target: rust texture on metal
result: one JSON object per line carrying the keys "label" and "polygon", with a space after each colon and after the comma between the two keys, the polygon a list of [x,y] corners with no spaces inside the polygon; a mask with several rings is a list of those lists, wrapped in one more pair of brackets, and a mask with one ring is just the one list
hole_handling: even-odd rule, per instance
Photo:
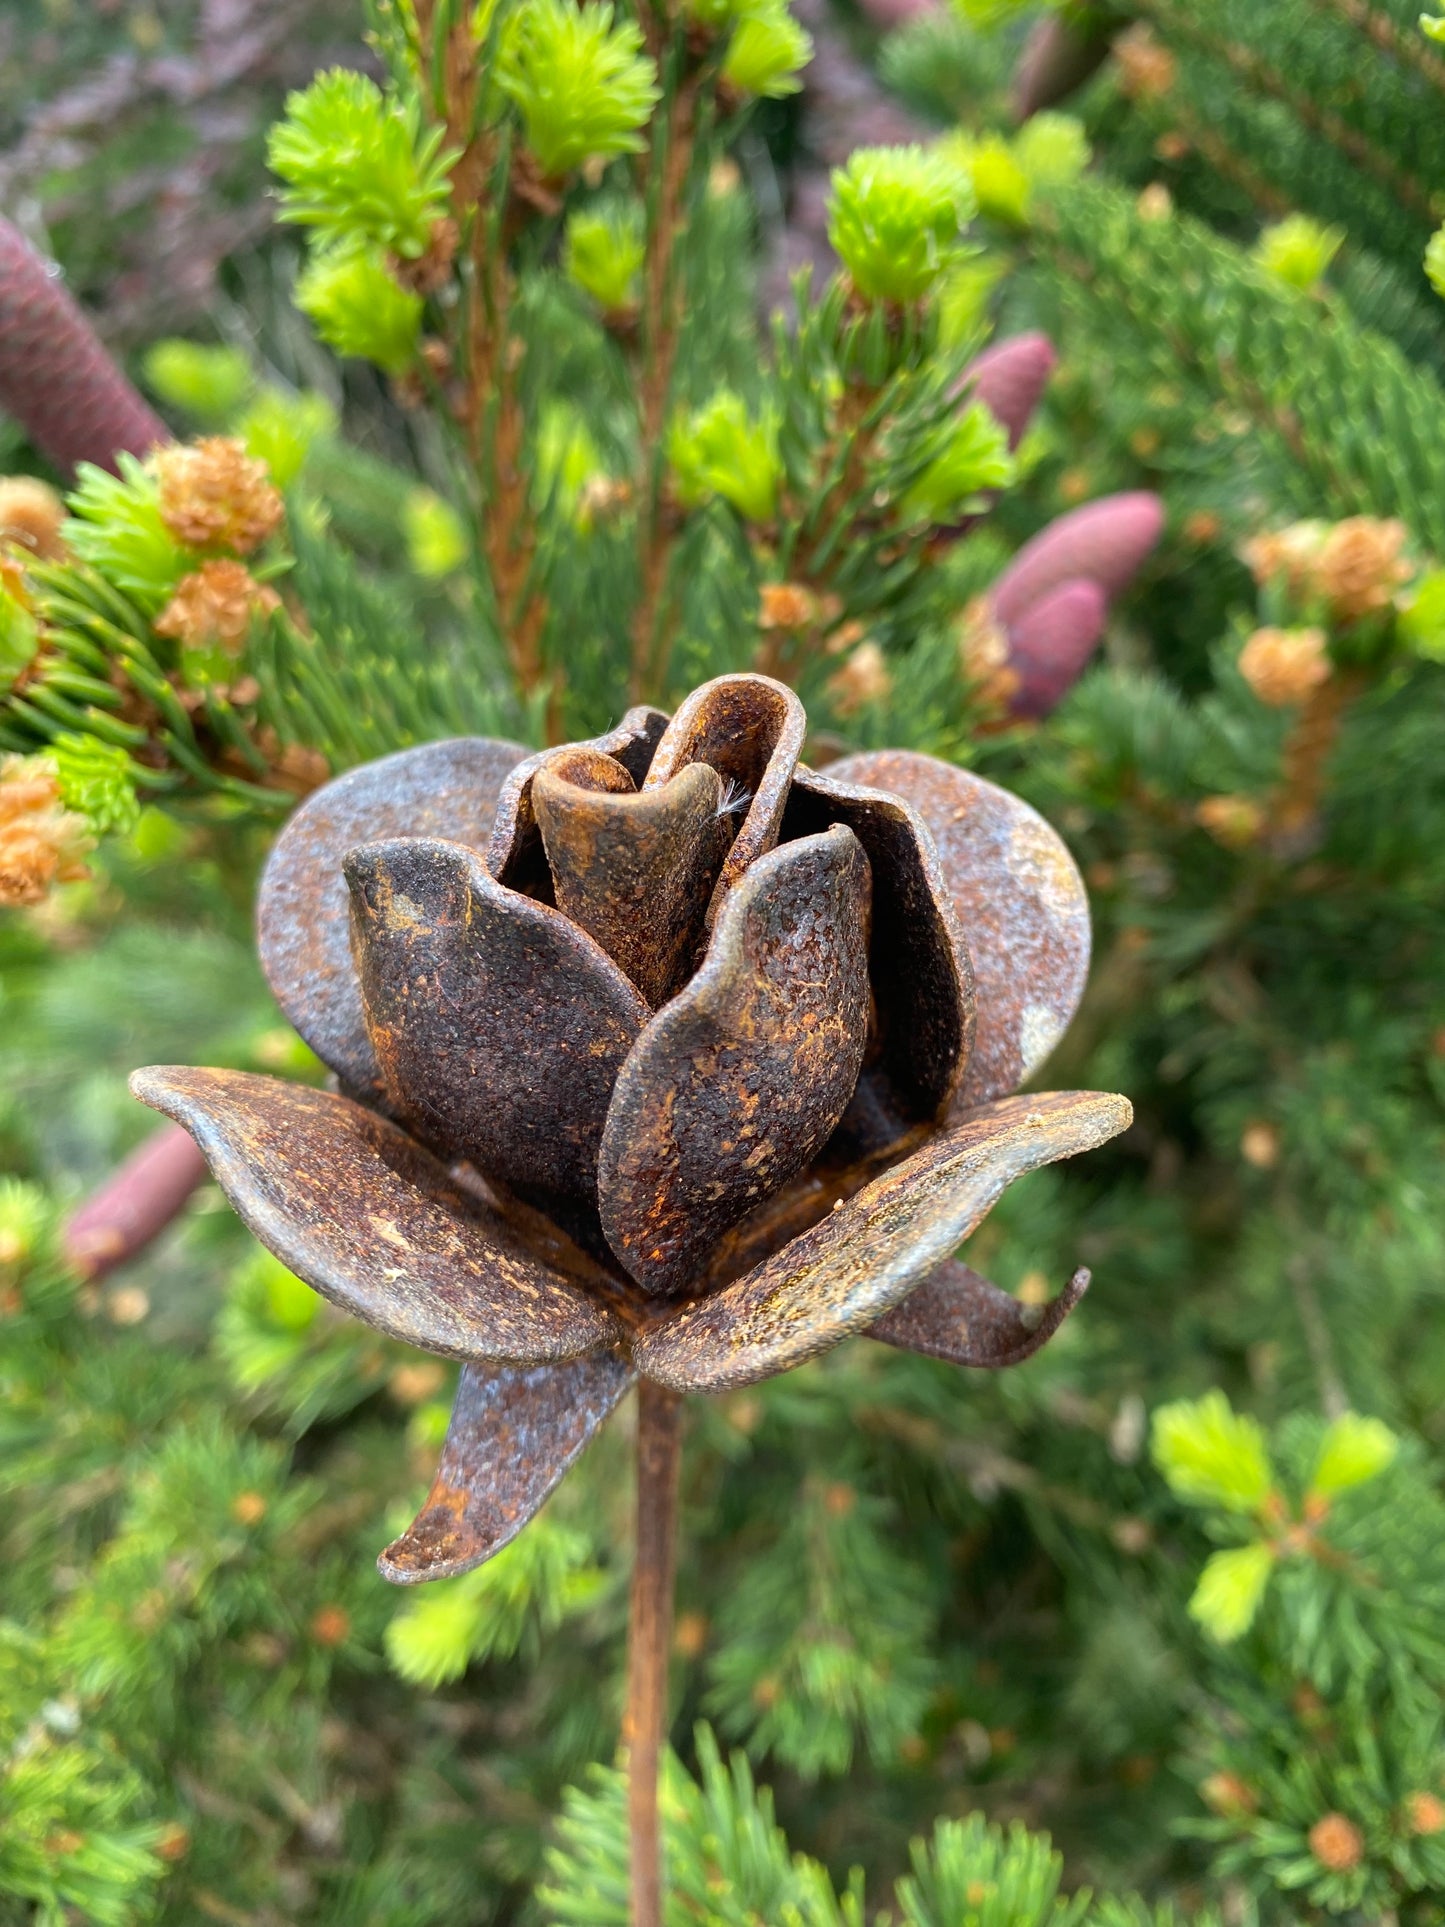
{"label": "rust texture on metal", "polygon": [[635,1372],[619,1352],[606,1350],[550,1366],[523,1368],[464,1366],[438,1469],[426,1501],[412,1525],[381,1554],[378,1564],[383,1576],[401,1585],[463,1573],[499,1552],[531,1518],[635,1380]]}
{"label": "rust texture on metal", "polygon": [[579,1253],[570,1278],[523,1247],[515,1227],[452,1180],[445,1168],[394,1124],[345,1097],[265,1076],[225,1070],[164,1066],[135,1074],[135,1095],[193,1131],[231,1205],[261,1243],[324,1296],[387,1334],[446,1357],[532,1365],[571,1357],[618,1341],[621,1328],[600,1298],[583,1288],[589,1269]]}
{"label": "rust texture on metal", "polygon": [[852,831],[840,827],[774,850],[754,864],[724,902],[703,967],[649,1025],[623,1066],[608,1114],[599,1168],[603,1232],[633,1278],[651,1294],[688,1291],[721,1234],[795,1175],[829,1141],[858,1080],[868,1021],[869,863]]}
{"label": "rust texture on metal", "polygon": [[845,1201],[929,1139],[931,1128],[916,1125],[904,1137],[891,1140],[884,1148],[850,1162],[834,1161],[832,1154],[840,1144],[836,1136],[825,1154],[721,1237],[708,1256],[701,1284],[692,1296],[702,1296],[736,1280],[822,1220],[840,1201]]}
{"label": "rust texture on metal", "polygon": [[908,1298],[866,1329],[868,1337],[965,1367],[999,1369],[1022,1363],[1045,1345],[1083,1298],[1092,1277],[1087,1269],[1078,1269],[1055,1299],[1046,1305],[1025,1304],[954,1258],[935,1271]]}
{"label": "rust texture on metal", "polygon": [[384,1332],[468,1365],[436,1486],[417,1522],[382,1559],[386,1575],[402,1581],[463,1570],[492,1554],[536,1510],[635,1375],[661,1395],[741,1386],[801,1363],[857,1332],[966,1365],[1016,1364],[1042,1345],[1083,1292],[1082,1273],[1049,1308],[1025,1307],[952,1259],[1007,1184],[1031,1169],[1097,1146],[1129,1123],[1126,1100],[1087,1092],[1008,1097],[1053,1044],[1075,1007],[1088,963],[1088,919],[1078,874],[1054,831],[1009,793],[932,758],[896,751],[845,757],[820,777],[801,767],[803,707],[784,684],[740,674],[695,690],[673,718],[638,708],[605,736],[527,757],[517,745],[465,740],[402,753],[344,776],[309,798],[282,834],[263,880],[259,935],[268,976],[294,1024],[359,1099],[225,1070],[160,1069],[136,1074],[136,1094],[190,1130],[241,1218],[284,1263],[335,1302]]}
{"label": "rust texture on metal", "polygon": [[617,1073],[651,1013],[637,990],[593,939],[558,911],[496,883],[475,850],[426,839],[394,839],[350,851],[345,866],[353,902],[353,941],[370,1037],[388,1097],[400,1116],[433,1148],[496,1176],[558,1219],[572,1235],[586,1235],[595,1216],[598,1150]]}
{"label": "rust texture on metal", "polygon": [[954,1115],[1015,1089],[1037,1070],[1064,1032],[1081,998],[1089,964],[1090,928],[1086,890],[1069,851],[1053,828],[1019,797],[969,772],[915,752],[881,751],[845,758],[828,766],[830,780],[891,791],[914,805],[930,831],[973,964],[979,1014],[973,1054],[954,1102]]}
{"label": "rust texture on metal", "polygon": [[532,783],[532,803],[541,832],[559,910],[595,938],[656,1010],[680,989],[694,962],[707,907],[727,845],[727,825],[720,812],[721,781],[711,766],[694,763],[660,787],[629,793],[598,794],[580,787],[556,764],[537,771]]}
{"label": "rust texture on metal", "polygon": [[1132,1112],[1123,1098],[1084,1092],[1009,1098],[980,1110],[895,1166],[745,1276],[707,1297],[664,1315],[635,1335],[633,1352],[641,1373],[678,1391],[719,1391],[747,1385],[815,1357],[903,1301],[976,1227],[1009,1184],[1033,1169],[1093,1148],[1125,1129]]}
{"label": "rust texture on metal", "polygon": [[806,732],[806,714],[796,694],[785,685],[765,677],[746,674],[720,677],[693,692],[678,710],[659,743],[643,787],[670,782],[685,766],[702,761],[715,770],[723,783],[723,807],[737,820],[737,829],[721,868],[709,915],[714,920],[723,900],[753,862],[775,847]]}
{"label": "rust texture on metal", "polygon": [[589,741],[540,752],[527,757],[511,771],[496,800],[495,820],[485,847],[489,870],[501,883],[547,902],[553,901],[553,884],[532,802],[532,782],[539,769],[555,765],[572,772],[572,781],[586,764],[581,760],[588,752],[622,767],[634,787],[640,786],[668,720],[663,713],[644,705],[628,711],[615,729]]}
{"label": "rust texture on metal", "polygon": [[504,780],[528,752],[514,743],[475,738],[439,742],[400,752],[354,769],[313,793],[291,816],[273,847],[261,881],[257,912],[258,946],[264,972],[282,1010],[317,1055],[358,1093],[374,1093],[378,1083],[351,958],[348,895],[340,863],[357,843],[400,834],[443,837],[485,850]]}
{"label": "rust texture on metal", "polygon": [[[869,967],[876,1008],[874,1049],[864,1082],[884,1084],[874,1111],[903,1120],[887,1132],[893,1138],[912,1120],[935,1122],[945,1116],[969,1065],[976,1027],[976,1002],[971,959],[930,837],[914,807],[895,796],[801,769],[794,783],[784,824],[784,838],[809,835],[833,824],[845,824],[861,841],[873,870],[873,920]],[[860,1151],[879,1148],[859,1116]]]}

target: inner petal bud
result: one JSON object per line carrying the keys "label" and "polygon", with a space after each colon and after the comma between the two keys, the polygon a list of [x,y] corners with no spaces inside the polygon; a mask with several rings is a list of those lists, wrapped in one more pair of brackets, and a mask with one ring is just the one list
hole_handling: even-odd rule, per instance
{"label": "inner petal bud", "polygon": [[662,712],[643,706],[630,709],[614,729],[595,739],[539,752],[518,763],[501,786],[486,855],[487,866],[497,880],[539,901],[551,902],[551,877],[531,803],[531,784],[539,767],[557,767],[580,787],[625,792],[635,788],[645,775],[668,720]]}
{"label": "inner petal bud", "polygon": [[719,809],[722,785],[714,768],[694,763],[667,784],[632,794],[606,791],[574,782],[566,766],[556,762],[537,770],[530,793],[552,877],[557,907],[596,940],[655,1008],[667,1001],[691,971],[706,911],[730,835]]}
{"label": "inner petal bud", "polygon": [[787,686],[761,675],[740,674],[716,678],[693,692],[676,713],[660,741],[644,783],[644,791],[669,782],[686,766],[702,762],[715,769],[725,785],[724,805],[735,805],[737,829],[721,868],[707,922],[714,923],[724,899],[752,863],[777,845],[784,810],[806,732],[806,716],[798,697]]}

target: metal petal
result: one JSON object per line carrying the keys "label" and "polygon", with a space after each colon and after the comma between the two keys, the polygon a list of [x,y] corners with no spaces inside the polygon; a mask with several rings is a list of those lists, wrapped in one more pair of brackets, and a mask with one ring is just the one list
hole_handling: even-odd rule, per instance
{"label": "metal petal", "polygon": [[702,1296],[734,1282],[803,1233],[824,1220],[839,1202],[851,1197],[933,1136],[927,1127],[915,1125],[906,1138],[849,1163],[837,1163],[830,1157],[839,1135],[830,1142],[828,1153],[813,1162],[788,1184],[731,1228],[710,1251],[698,1285],[691,1295]]}
{"label": "metal petal", "polygon": [[471,737],[435,743],[393,754],[352,770],[314,793],[294,812],[275,843],[261,879],[257,911],[260,958],[275,998],[306,1042],[351,1087],[362,1093],[378,1089],[378,1071],[367,1035],[350,951],[348,894],[340,867],[345,852],[359,842],[400,834],[439,836],[485,850],[505,777],[529,753],[522,745]]}
{"label": "metal petal", "polygon": [[596,1273],[579,1251],[571,1255],[572,1278],[558,1274],[523,1246],[512,1226],[479,1199],[460,1190],[437,1161],[388,1120],[336,1094],[237,1071],[183,1067],[155,1067],[135,1073],[130,1086],[140,1100],[172,1117],[194,1134],[233,1207],[259,1241],[323,1295],[382,1332],[444,1356],[519,1364],[565,1359],[618,1342],[620,1326],[580,1285]]}
{"label": "metal petal", "polygon": [[719,810],[721,780],[709,766],[694,763],[665,785],[632,794],[606,794],[581,788],[554,765],[539,769],[532,780],[531,803],[542,835],[558,908],[596,939],[656,1009],[674,993],[693,966],[706,910],[730,836]]}
{"label": "metal petal", "polygon": [[933,1121],[944,1116],[967,1068],[976,1022],[972,964],[934,845],[915,808],[897,796],[836,779],[831,770],[826,776],[801,768],[796,774],[783,825],[784,839],[816,833],[833,823],[843,823],[856,834],[870,860],[873,880],[873,917],[869,970],[876,1004],[880,1066],[904,1119]]}
{"label": "metal petal", "polygon": [[663,1317],[636,1335],[633,1354],[640,1373],[676,1390],[725,1391],[792,1368],[876,1321],[924,1281],[974,1229],[1010,1183],[1032,1169],[1095,1147],[1127,1127],[1133,1113],[1126,1099],[1105,1094],[1078,1092],[1011,1098],[986,1108],[896,1166],[738,1281]]}
{"label": "metal petal", "polygon": [[[566,745],[532,755],[514,769],[500,792],[487,854],[488,869],[502,884],[548,903],[553,901],[552,883],[531,798],[532,781],[539,768],[552,766],[589,789],[639,787],[668,722],[665,713],[643,705],[628,710],[617,728],[589,741]],[[601,777],[601,758],[621,767],[631,783],[608,783]]]}
{"label": "metal petal", "polygon": [[1022,1363],[1043,1347],[1083,1298],[1092,1277],[1088,1269],[1078,1269],[1057,1297],[1046,1306],[1027,1306],[956,1259],[950,1259],[908,1297],[868,1328],[866,1335],[895,1346],[967,1367],[998,1369]]}
{"label": "metal petal", "polygon": [[389,1100],[423,1140],[509,1184],[584,1241],[595,1222],[597,1154],[617,1071],[652,1013],[632,984],[589,936],[557,911],[498,884],[476,852],[455,843],[407,838],[365,845],[349,853],[344,866],[353,897],[353,941],[369,1030]]}
{"label": "metal petal", "polygon": [[635,1373],[618,1351],[604,1351],[566,1362],[523,1370],[464,1367],[438,1470],[428,1498],[413,1524],[380,1555],[377,1564],[383,1578],[406,1585],[467,1572],[502,1550],[533,1517],[634,1381]]}
{"label": "metal petal", "polygon": [[830,779],[888,790],[914,804],[932,836],[973,963],[977,1002],[977,1025],[972,1057],[952,1108],[954,1118],[1015,1088],[1037,1070],[1066,1029],[1084,990],[1090,953],[1090,926],[1085,888],[1069,851],[1052,827],[1021,799],[973,774],[923,754],[883,750],[854,756],[829,765]]}
{"label": "metal petal", "polygon": [[653,788],[672,780],[684,767],[701,761],[716,770],[724,785],[723,807],[742,816],[721,870],[709,913],[709,923],[715,921],[723,901],[751,864],[775,846],[806,730],[806,716],[798,697],[784,684],[760,675],[741,674],[718,677],[692,692],[671,721],[656,750],[643,787]]}
{"label": "metal petal", "polygon": [[607,1240],[633,1277],[649,1292],[668,1293],[692,1286],[710,1248],[723,1232],[801,1169],[826,1142],[848,1102],[858,1075],[868,1022],[868,862],[856,837],[842,826],[772,851],[753,865],[726,899],[702,968],[648,1026],[621,1070],[607,1118],[599,1169],[599,1204]]}

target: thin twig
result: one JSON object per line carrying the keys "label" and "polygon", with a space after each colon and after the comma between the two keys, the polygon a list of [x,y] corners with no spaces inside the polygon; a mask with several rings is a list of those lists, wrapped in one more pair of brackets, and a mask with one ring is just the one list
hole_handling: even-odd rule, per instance
{"label": "thin twig", "polygon": [[1309,696],[1292,728],[1283,749],[1280,786],[1270,806],[1270,833],[1277,839],[1284,839],[1287,846],[1316,828],[1324,793],[1327,765],[1334,751],[1345,715],[1363,687],[1363,678],[1356,672],[1337,671]]}
{"label": "thin twig", "polygon": [[673,534],[663,495],[663,445],[680,329],[680,291],[675,261],[684,191],[691,165],[696,128],[697,82],[685,72],[680,76],[667,114],[657,190],[654,224],[646,263],[642,323],[643,363],[640,390],[640,429],[642,456],[648,471],[646,495],[639,517],[641,589],[633,624],[630,700],[639,702],[658,688],[666,673],[665,651],[658,642]]}

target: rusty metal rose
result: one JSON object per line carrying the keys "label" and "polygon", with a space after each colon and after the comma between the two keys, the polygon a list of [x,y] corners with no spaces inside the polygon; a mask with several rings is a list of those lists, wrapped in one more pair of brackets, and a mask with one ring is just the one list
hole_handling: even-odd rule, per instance
{"label": "rusty metal rose", "polygon": [[355,769],[309,798],[279,837],[260,890],[260,953],[279,1002],[340,1083],[333,1092],[225,1070],[166,1068],[137,1073],[136,1094],[192,1130],[231,1202],[259,1239],[313,1287],[382,1331],[465,1364],[436,1483],[416,1523],[381,1556],[384,1575],[402,1582],[465,1571],[519,1531],[639,1375],[674,1391],[721,1391],[789,1369],[856,1332],[974,1367],[1015,1364],[1050,1337],[1088,1283],[1082,1272],[1042,1314],[1000,1291],[951,1256],[1015,1177],[1113,1137],[1131,1116],[1123,1098],[1084,1092],[1010,1097],[1063,1033],[1085,982],[1089,937],[1085,892],[1066,849],[1043,820],[1008,792],[927,756],[897,751],[855,755],[817,774],[800,765],[805,713],[786,686],[746,674],[705,684],[671,717],[637,708],[608,736],[536,755],[491,739],[438,742]]}

